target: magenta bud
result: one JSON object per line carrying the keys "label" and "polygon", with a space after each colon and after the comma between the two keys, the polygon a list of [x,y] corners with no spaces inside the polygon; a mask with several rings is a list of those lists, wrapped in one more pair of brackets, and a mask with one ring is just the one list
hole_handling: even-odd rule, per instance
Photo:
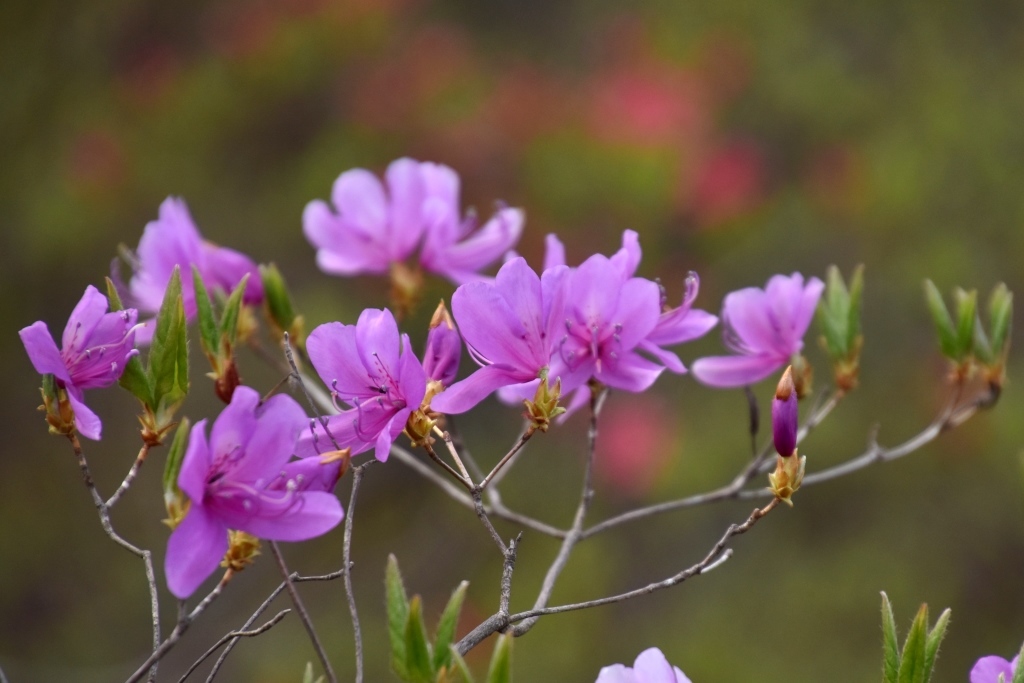
{"label": "magenta bud", "polygon": [[458,370],[461,354],[461,338],[443,301],[441,301],[432,318],[425,348],[423,366],[428,378],[439,382],[446,387],[451,385],[455,379]]}
{"label": "magenta bud", "polygon": [[797,394],[792,375],[792,365],[786,369],[778,384],[775,396],[772,402],[772,421],[774,444],[779,455],[787,457],[792,455],[796,452],[798,424],[798,405]]}

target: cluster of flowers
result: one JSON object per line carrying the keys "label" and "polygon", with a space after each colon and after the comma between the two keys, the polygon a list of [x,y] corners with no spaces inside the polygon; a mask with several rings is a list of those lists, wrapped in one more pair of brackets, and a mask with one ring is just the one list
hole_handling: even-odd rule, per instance
{"label": "cluster of flowers", "polygon": [[[620,249],[613,256],[592,255],[576,267],[567,266],[563,244],[551,234],[541,272],[511,252],[523,228],[523,211],[503,207],[478,230],[474,214],[460,211],[458,176],[446,166],[401,159],[388,166],[385,186],[369,172],[357,169],[341,174],[334,186],[331,203],[312,201],[303,213],[304,229],[323,271],[336,274],[383,273],[404,267],[419,246],[418,265],[460,285],[451,299],[453,319],[442,305],[433,319],[422,362],[389,309],[365,309],[354,326],[335,322],[316,327],[305,342],[310,361],[334,398],[339,414],[313,421],[292,398],[280,394],[262,402],[256,390],[240,385],[207,434],[205,419],[192,428],[177,483],[191,503],[169,539],[165,571],[171,592],[182,600],[192,594],[224,558],[230,529],[270,540],[300,541],[322,534],[339,523],[344,513],[333,491],[347,456],[373,450],[378,460],[386,460],[392,443],[404,432],[416,443],[427,436],[438,413],[464,413],[493,393],[509,403],[566,396],[569,413],[584,404],[591,381],[632,393],[646,390],[664,370],[686,373],[682,360],[667,348],[705,335],[719,318],[693,307],[700,285],[695,273],[687,275],[681,305],[671,308],[657,282],[636,275],[642,257],[637,232],[625,231]],[[127,285],[112,277],[126,310],[108,313],[108,299],[90,286],[70,317],[59,349],[42,321],[21,330],[21,337],[36,371],[51,376],[75,432],[99,440],[101,421],[85,404],[83,390],[114,385],[139,346],[151,343],[155,323],[137,321],[158,311],[175,267],[198,274],[207,289],[226,295],[248,274],[244,302],[258,305],[265,295],[255,263],[241,253],[204,242],[183,200],[169,197],[161,206],[158,219],[148,224],[132,262],[134,274]],[[766,378],[798,354],[824,285],[796,274],[771,277],[765,289],[749,288],[727,295],[722,312],[726,343],[734,355],[700,359],[692,365],[696,378],[713,387],[741,386]],[[686,681],[654,650],[643,653],[632,670],[619,666],[603,670],[600,681]],[[198,305],[191,277],[181,278],[185,317],[195,317]],[[479,368],[467,377],[456,380],[463,343]],[[504,256],[505,261],[493,279],[478,271]]]}

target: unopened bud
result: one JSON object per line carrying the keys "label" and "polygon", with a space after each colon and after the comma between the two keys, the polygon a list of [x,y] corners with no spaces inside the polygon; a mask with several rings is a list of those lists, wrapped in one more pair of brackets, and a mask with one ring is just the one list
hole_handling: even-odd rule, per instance
{"label": "unopened bud", "polygon": [[424,355],[423,367],[428,379],[436,381],[446,387],[452,384],[458,371],[462,351],[461,344],[461,338],[455,326],[450,314],[442,300],[435,311],[431,320]]}
{"label": "unopened bud", "polygon": [[554,418],[566,412],[565,408],[558,405],[561,394],[561,383],[560,378],[556,380],[553,386],[548,383],[546,367],[541,374],[540,381],[533,400],[523,400],[526,409],[524,416],[531,424],[531,429],[546,432]]}
{"label": "unopened bud", "polygon": [[769,490],[781,501],[790,506],[793,504],[791,498],[794,493],[800,488],[804,476],[806,456],[796,457],[795,453],[789,457],[777,456],[777,465],[775,471],[769,474],[770,485]]}
{"label": "unopened bud", "polygon": [[47,374],[42,376],[42,385],[40,390],[44,404],[39,409],[45,413],[50,433],[57,435],[65,435],[72,434],[75,430],[74,413],[66,389],[58,385],[53,375]]}
{"label": "unopened bud", "polygon": [[796,388],[793,380],[792,365],[785,370],[778,384],[775,396],[772,402],[772,423],[774,444],[779,455],[785,457],[791,456],[795,453],[797,444],[798,416],[798,404]]}

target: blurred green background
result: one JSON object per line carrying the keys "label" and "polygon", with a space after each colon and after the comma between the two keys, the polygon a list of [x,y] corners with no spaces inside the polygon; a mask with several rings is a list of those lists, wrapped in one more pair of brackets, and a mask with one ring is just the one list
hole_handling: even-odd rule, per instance
{"label": "blurred green background", "polygon": [[[320,275],[301,232],[301,210],[349,167],[380,169],[399,155],[448,163],[462,175],[464,203],[487,215],[497,199],[527,209],[527,230],[519,250],[538,265],[545,233],[558,231],[573,261],[616,249],[624,227],[638,229],[646,253],[640,275],[662,278],[675,302],[689,268],[702,275],[701,307],[717,312],[725,292],[795,270],[823,277],[827,265],[867,264],[862,385],[804,445],[811,471],[859,454],[876,422],[882,444],[894,444],[922,429],[947,398],[946,373],[921,296],[922,278],[989,291],[998,280],[1024,294],[1024,6],[1014,2],[851,3],[829,0],[685,2],[344,0],[10,2],[0,5],[0,282],[6,438],[0,461],[0,664],[13,682],[122,680],[144,658],[150,638],[142,564],[104,538],[67,444],[46,434],[33,373],[15,331],[41,318],[57,333],[87,284],[100,284],[119,243],[133,246],[167,194],[185,196],[205,237],[280,265],[308,322],[354,321],[361,307],[385,305],[388,285],[377,278],[342,280]],[[718,570],[671,590],[621,605],[547,618],[514,644],[516,681],[593,681],[599,668],[657,645],[695,681],[873,681],[880,671],[879,590],[888,590],[904,630],[920,602],[954,611],[935,681],[963,681],[977,656],[1014,653],[1024,638],[1023,423],[1019,356],[1000,406],[909,458],[799,492],[795,510],[781,510],[733,544],[737,555]],[[496,609],[501,559],[473,516],[396,462],[369,469],[356,516],[354,575],[366,639],[368,682],[388,680],[382,582],[386,553],[397,553],[410,591],[422,593],[432,620],[460,579],[473,581],[462,632]],[[729,480],[748,458],[743,393],[708,390],[687,377],[664,376],[647,396],[612,395],[607,410],[592,519],[715,487]],[[581,544],[555,594],[555,603],[588,599],[663,578],[699,560],[726,526],[750,513],[748,503],[726,503],[626,526]],[[504,485],[507,503],[566,527],[576,502],[585,426],[582,416],[537,440]],[[223,633],[239,626],[279,579],[266,556],[242,575],[165,661],[163,678],[171,680]],[[219,681],[296,681],[313,654],[294,615],[258,640],[240,643]],[[104,441],[85,444],[102,491],[112,492],[137,452],[132,400],[123,391],[91,391],[89,402],[105,421]],[[164,556],[159,451],[113,516],[122,534]],[[302,587],[341,676],[353,675],[351,630],[341,584]],[[477,458],[489,464],[505,452],[518,427],[517,412],[491,403],[460,423]],[[557,543],[527,532],[515,576],[512,609],[529,607]],[[311,574],[340,566],[341,532],[287,550],[292,567]],[[218,409],[195,351],[194,390],[184,411],[195,420]],[[241,358],[244,379],[265,390],[280,379],[249,354]],[[685,360],[722,352],[718,332],[681,350]],[[807,345],[821,385],[829,375],[811,336]],[[408,322],[422,341],[426,310]],[[435,280],[425,300],[451,294]],[[173,621],[173,601],[164,599],[165,626]],[[490,641],[470,661],[484,666]],[[771,386],[755,387],[765,406]]]}

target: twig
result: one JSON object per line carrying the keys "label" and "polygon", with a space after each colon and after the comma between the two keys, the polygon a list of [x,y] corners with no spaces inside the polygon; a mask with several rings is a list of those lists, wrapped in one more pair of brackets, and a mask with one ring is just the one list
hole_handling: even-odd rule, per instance
{"label": "twig", "polygon": [[292,610],[286,609],[280,612],[269,621],[255,629],[246,631],[244,630],[230,632],[221,638],[193,663],[180,679],[178,683],[183,683],[201,664],[221,647],[234,639],[245,637],[254,637],[262,634],[274,626],[286,616]]}
{"label": "twig", "polygon": [[454,479],[458,482],[465,488],[470,491],[474,488],[472,483],[437,455],[432,446],[428,443],[423,443],[423,447],[431,459],[437,464]]}
{"label": "twig", "polygon": [[[339,443],[335,438],[329,427],[328,419],[318,410],[311,394],[311,390],[303,380],[303,376],[296,363],[292,349],[288,332],[283,333],[283,346],[287,363],[290,369],[289,379],[298,384],[303,393],[312,412],[316,415],[322,427],[334,446],[336,450],[341,450]],[[325,400],[319,401],[324,409],[334,413],[333,402],[328,395]],[[316,385],[312,385],[314,389],[320,389]]]}
{"label": "twig", "polygon": [[[770,441],[729,484],[714,490],[678,499],[635,509],[610,518],[592,526],[583,532],[581,538],[586,539],[625,523],[676,510],[727,500],[748,497],[742,493],[747,483],[762,470],[762,466],[773,447]],[[834,393],[822,404],[814,410],[798,433],[796,442],[801,443],[807,436],[838,404],[842,397],[839,393]]]}
{"label": "twig", "polygon": [[488,485],[497,475],[522,448],[534,433],[533,429],[526,429],[510,450],[500,460],[486,477],[482,480],[478,486],[481,490],[486,489]]}
{"label": "twig", "polygon": [[[513,457],[500,469],[493,476],[490,481],[490,485],[487,491],[495,490],[500,483],[518,461],[526,449],[525,440],[519,447]],[[532,426],[528,421],[524,421],[523,427],[520,434],[519,439],[524,439],[525,435],[532,430]]]}
{"label": "twig", "polygon": [[114,493],[106,502],[105,505],[108,509],[113,507],[130,487],[137,476],[139,471],[147,456],[150,445],[144,443],[139,452],[135,461],[117,490]]}
{"label": "twig", "polygon": [[[731,550],[726,546],[730,539],[747,532],[763,517],[772,511],[778,504],[778,499],[774,499],[763,508],[756,508],[743,523],[730,525],[722,536],[700,562],[662,581],[649,584],[641,588],[615,595],[589,601],[552,607],[536,607],[530,610],[507,616],[502,615],[500,611],[487,619],[474,629],[455,645],[460,655],[464,655],[493,633],[506,631],[510,625],[534,622],[542,616],[586,609],[625,601],[677,585],[694,576],[706,573],[719,566],[731,556]],[[513,628],[512,633],[518,636],[520,630],[518,625]]]}
{"label": "twig", "polygon": [[351,548],[354,514],[358,489],[365,469],[376,461],[372,460],[353,468],[353,479],[344,531],[343,548],[343,574],[345,590],[353,625],[356,663],[356,672],[355,683],[362,683],[363,675],[363,658],[361,629],[359,620],[351,577]]}
{"label": "twig", "polygon": [[323,666],[330,683],[337,683],[337,678],[335,674],[314,626],[297,590],[291,580],[289,571],[276,541],[270,541],[269,545],[277,563],[294,606],[306,630],[315,651]]}
{"label": "twig", "polygon": [[511,539],[509,545],[506,550],[503,566],[503,570],[500,587],[499,608],[499,613],[508,615],[510,606],[512,576],[516,563],[518,547],[522,537],[521,531],[514,539]]}
{"label": "twig", "polygon": [[[158,592],[151,551],[139,548],[127,541],[114,530],[109,514],[108,504],[103,500],[97,489],[79,440],[75,433],[68,435],[85,483],[95,506],[104,532],[116,543],[143,560],[150,596],[150,607],[154,650],[160,647],[161,636]],[[157,673],[157,667],[155,663],[149,673],[149,681],[154,681]],[[143,460],[148,449],[144,446],[138,457]],[[127,485],[122,482],[122,488],[126,490],[131,483],[126,476]],[[130,471],[128,476],[134,479]],[[133,466],[133,470],[137,471],[137,467]]]}
{"label": "twig", "polygon": [[[593,495],[592,470],[596,447],[598,417],[608,390],[603,387],[599,388],[591,386],[591,413],[590,427],[588,431],[588,445],[584,469],[583,484],[580,499],[572,525],[565,537],[557,555],[545,577],[540,591],[534,605],[534,609],[540,609],[546,606],[557,580],[564,569],[576,544],[581,538],[586,517]],[[527,618],[515,626],[512,634],[517,637],[526,633],[536,622],[536,618]]]}
{"label": "twig", "polygon": [[176,625],[169,636],[156,648],[142,665],[127,679],[125,683],[138,683],[150,668],[158,662],[173,648],[195,619],[203,613],[221,593],[234,574],[233,570],[228,569],[225,573],[216,587],[189,613],[185,613],[185,601],[178,601],[179,617]]}
{"label": "twig", "polygon": [[[277,596],[285,590],[287,584],[283,581],[264,601],[240,629],[244,630],[250,628],[265,611]],[[340,569],[336,571],[325,575],[303,576],[294,571],[289,577],[292,582],[299,583],[307,581],[329,581],[343,577],[344,569]],[[215,663],[206,679],[206,683],[211,683],[224,663],[229,653],[239,641],[240,637],[234,637],[230,641],[224,651]]]}
{"label": "twig", "polygon": [[0,683],[9,683],[8,679],[7,678],[2,669],[1,667],[0,670]]}
{"label": "twig", "polygon": [[494,541],[498,546],[503,555],[507,555],[508,551],[501,537],[495,529],[488,516],[484,508],[479,487],[474,487],[471,492],[474,503],[474,509],[477,516],[485,527]]}

